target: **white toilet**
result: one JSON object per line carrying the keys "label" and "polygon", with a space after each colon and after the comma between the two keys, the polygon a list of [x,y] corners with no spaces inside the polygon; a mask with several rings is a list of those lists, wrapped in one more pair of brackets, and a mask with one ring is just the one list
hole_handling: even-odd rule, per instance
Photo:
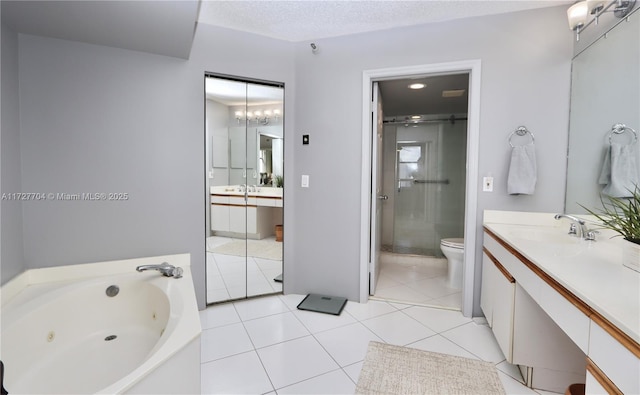
{"label": "white toilet", "polygon": [[463,262],[464,252],[464,238],[448,238],[446,239],[441,239],[440,247],[444,255],[448,261],[448,273],[447,278],[448,286],[457,289],[462,289],[462,283]]}

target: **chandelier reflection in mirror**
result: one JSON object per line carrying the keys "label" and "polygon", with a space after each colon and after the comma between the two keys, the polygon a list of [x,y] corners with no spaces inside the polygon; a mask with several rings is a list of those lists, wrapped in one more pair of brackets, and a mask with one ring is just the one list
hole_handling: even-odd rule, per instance
{"label": "chandelier reflection in mirror", "polygon": [[[606,0],[579,0],[567,10],[567,16],[570,29],[576,31],[576,41],[579,41],[580,35],[586,28],[592,24],[597,25],[599,17],[606,12],[613,12],[617,18],[623,18],[628,15],[635,5],[636,0],[615,0],[607,2]],[[588,20],[590,14],[592,18]]]}
{"label": "chandelier reflection in mirror", "polygon": [[254,122],[258,124],[267,125],[270,121],[271,117],[277,122],[281,114],[281,109],[268,109],[264,110],[260,110],[248,111],[246,113],[242,111],[236,111],[235,116],[239,125],[242,120],[246,120],[247,124],[248,123]]}

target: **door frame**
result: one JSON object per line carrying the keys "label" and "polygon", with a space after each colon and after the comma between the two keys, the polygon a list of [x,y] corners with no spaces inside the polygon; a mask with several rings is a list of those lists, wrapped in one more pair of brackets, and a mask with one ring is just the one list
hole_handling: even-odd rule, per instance
{"label": "door frame", "polygon": [[469,72],[469,95],[467,137],[465,201],[464,247],[465,251],[463,269],[462,314],[467,317],[472,317],[475,276],[475,267],[477,223],[477,209],[479,150],[480,100],[481,74],[481,59],[380,69],[364,70],[362,78],[362,139],[361,196],[360,263],[360,303],[366,303],[369,298],[369,282],[371,226],[372,151],[372,126],[371,122],[372,86],[373,81],[388,80],[429,75],[442,75]]}
{"label": "door frame", "polygon": [[[381,242],[382,234],[382,206],[378,200],[382,191],[382,153],[384,149],[383,144],[382,135],[384,127],[383,101],[380,92],[380,88],[378,82],[372,82],[372,126],[371,137],[372,145],[371,152],[376,152],[371,157],[371,178],[376,180],[375,188],[371,188],[371,193],[370,198],[376,202],[369,204],[373,207],[375,204],[375,209],[372,208],[370,219],[371,223],[370,226],[371,232],[369,254],[369,275],[368,294],[371,295],[376,286],[379,275]],[[380,185],[376,184],[380,180]]]}

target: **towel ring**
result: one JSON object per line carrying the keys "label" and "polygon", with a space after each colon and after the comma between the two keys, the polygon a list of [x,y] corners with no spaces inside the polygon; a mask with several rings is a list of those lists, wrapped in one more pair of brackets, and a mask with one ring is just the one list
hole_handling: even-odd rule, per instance
{"label": "towel ring", "polygon": [[531,144],[534,144],[535,140],[534,134],[527,129],[526,127],[522,126],[520,126],[509,135],[508,141],[511,148],[515,148],[515,147],[512,142],[512,139],[515,133],[518,136],[524,136],[528,133],[531,137]]}
{"label": "towel ring", "polygon": [[634,129],[627,126],[624,124],[618,123],[613,125],[611,130],[608,135],[610,145],[612,142],[612,140],[615,134],[622,134],[626,132],[624,131],[630,131],[633,135],[633,141],[629,144],[633,144],[637,142],[638,138],[637,132]]}

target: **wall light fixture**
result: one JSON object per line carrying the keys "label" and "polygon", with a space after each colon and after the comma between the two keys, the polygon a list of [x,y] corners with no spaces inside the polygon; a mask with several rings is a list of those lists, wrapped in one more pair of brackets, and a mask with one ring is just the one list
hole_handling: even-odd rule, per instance
{"label": "wall light fixture", "polygon": [[[598,20],[601,15],[606,12],[613,12],[616,17],[623,18],[632,10],[637,0],[616,0],[610,1],[605,6],[606,0],[580,0],[567,9],[567,16],[570,29],[576,31],[576,41],[579,41],[580,33],[593,23],[598,24]],[[593,18],[588,20],[590,14]]]}
{"label": "wall light fixture", "polygon": [[281,109],[269,109],[265,110],[260,110],[248,111],[245,113],[242,111],[235,111],[235,117],[239,125],[241,121],[246,121],[248,124],[254,121],[259,124],[265,125],[269,124],[271,118],[274,118],[276,122],[277,122],[281,114]]}

